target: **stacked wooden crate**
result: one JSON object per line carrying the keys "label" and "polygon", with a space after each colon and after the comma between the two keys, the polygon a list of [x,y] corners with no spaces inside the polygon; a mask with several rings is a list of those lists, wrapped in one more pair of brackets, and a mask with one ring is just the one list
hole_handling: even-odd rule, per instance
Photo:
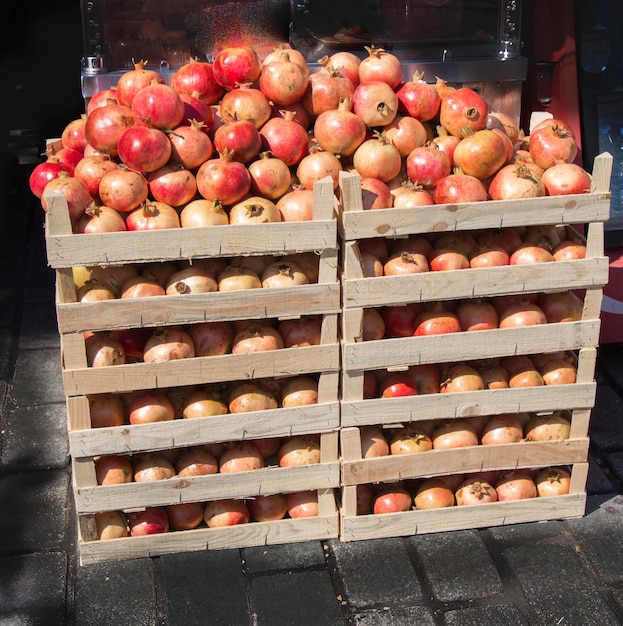
{"label": "stacked wooden crate", "polygon": [[[341,212],[339,225],[343,248],[342,375],[341,422],[342,487],[340,537],[346,541],[581,516],[585,509],[589,418],[595,395],[594,372],[602,290],[608,276],[608,259],[604,255],[603,224],[609,217],[609,183],[612,158],[604,153],[595,159],[592,192],[579,195],[402,209],[363,210],[361,184],[357,174],[343,173],[341,180]],[[530,225],[566,226],[570,234],[582,231],[586,246],[586,258],[552,263],[427,272],[409,275],[365,277],[359,242],[374,238],[393,239],[451,231],[467,232]],[[576,290],[583,294],[583,313],[580,321],[447,334],[363,341],[364,311],[385,306],[564,291]],[[571,467],[571,485],[568,495],[385,514],[357,514],[357,486],[485,471],[564,466]],[[364,395],[365,372],[404,370],[417,364],[437,364],[564,351],[577,352],[577,378],[572,384],[421,395],[393,398],[371,398]],[[568,439],[501,444],[368,458],[362,455],[361,430],[366,424],[393,428],[422,420],[442,420],[522,412],[543,413],[563,410],[571,414],[571,431]]]}
{"label": "stacked wooden crate", "polygon": [[[313,222],[229,225],[200,228],[180,228],[156,231],[91,234],[73,234],[64,197],[50,195],[46,226],[47,260],[57,275],[57,311],[63,362],[62,377],[67,403],[69,439],[76,511],[79,519],[79,545],[82,564],[175,552],[269,544],[337,537],[339,521],[334,491],[339,487],[339,391],[340,346],[338,338],[340,303],[336,201],[331,179],[315,183]],[[318,283],[288,287],[87,302],[78,301],[74,275],[74,268],[260,255],[277,257],[312,252],[318,256]],[[308,315],[321,315],[321,344],[274,351],[190,358],[156,363],[140,362],[94,368],[87,365],[85,333],[134,328],[181,326],[221,320],[283,320]],[[91,428],[89,396],[96,394],[124,394],[153,389],[176,389],[196,385],[291,377],[306,374],[318,376],[318,404],[154,423]],[[128,455],[187,448],[196,445],[311,434],[320,438],[321,463],[299,467],[270,466],[251,471],[112,485],[97,485],[94,459],[102,455]],[[315,517],[259,522],[221,528],[200,527],[148,536],[98,540],[93,515],[102,511],[131,511],[186,502],[206,502],[224,498],[245,499],[262,494],[289,493],[310,490],[318,493],[319,514]]]}

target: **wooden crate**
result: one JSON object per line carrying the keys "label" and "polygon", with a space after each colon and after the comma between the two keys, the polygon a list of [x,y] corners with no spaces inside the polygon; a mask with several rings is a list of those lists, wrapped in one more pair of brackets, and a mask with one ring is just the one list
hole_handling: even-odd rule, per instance
{"label": "wooden crate", "polygon": [[357,516],[348,513],[356,507],[356,486],[343,487],[340,520],[340,540],[350,541],[412,535],[515,524],[519,523],[582,517],[585,511],[586,501],[585,485],[588,472],[588,463],[575,463],[572,467],[570,492],[566,495],[534,498],[523,500],[489,503],[477,505],[447,507],[442,509],[417,510],[379,515],[370,514]]}
{"label": "wooden crate", "polygon": [[[338,255],[336,204],[332,181],[325,179],[314,187],[314,219],[304,223],[282,223],[88,235],[73,234],[64,197],[50,194],[46,223],[46,241],[49,265],[56,270],[56,304],[63,364],[62,375],[67,404],[69,444],[72,461],[74,498],[80,527],[80,558],[83,563],[202,549],[238,547],[338,537],[338,516],[334,490],[339,487],[339,415],[340,345],[338,339],[341,288],[337,277]],[[77,267],[119,265],[229,257],[269,255],[277,257],[313,251],[319,258],[318,282],[294,287],[96,302],[78,302],[73,270]],[[84,333],[146,327],[181,326],[212,321],[288,319],[314,314],[321,317],[321,344],[262,353],[200,357],[161,363],[131,363],[103,368],[87,368]],[[318,377],[318,404],[308,406],[117,427],[91,428],[89,395],[231,383],[269,378],[286,378],[306,374]],[[106,454],[128,454],[181,448],[217,442],[295,435],[317,433],[321,442],[321,463],[300,468],[267,467],[253,472],[172,479],[150,483],[99,486],[95,478],[94,457]],[[203,529],[169,532],[166,536],[136,537],[107,541],[97,540],[93,516],[98,511],[129,510],[192,501],[204,502],[224,498],[246,498],[261,494],[317,490],[320,510],[319,517],[247,524],[245,528]]]}
{"label": "wooden crate", "polygon": [[[339,225],[343,251],[343,274],[341,424],[342,482],[340,537],[345,541],[580,516],[584,512],[588,446],[588,426],[596,390],[594,372],[599,334],[602,291],[608,279],[608,260],[604,255],[604,223],[609,217],[611,155],[602,154],[595,161],[592,191],[587,194],[526,200],[429,206],[424,209],[397,209],[363,210],[359,176],[344,172],[341,178],[341,211]],[[569,237],[583,237],[587,250],[586,259],[529,266],[513,266],[430,272],[405,276],[364,277],[359,249],[360,240],[382,237],[391,239],[450,231],[466,231],[524,225],[566,225]],[[583,294],[584,304],[582,320],[530,327],[362,341],[364,310],[388,305],[497,297],[521,293],[560,292],[570,289]],[[357,515],[356,500],[357,485],[490,470],[543,467],[553,465],[572,466],[572,485],[569,495],[518,502],[501,502],[477,506],[381,515]],[[440,364],[525,354],[540,354],[559,350],[578,351],[577,376],[575,384],[387,398],[364,399],[364,374],[372,370],[401,371],[418,364]],[[488,446],[370,459],[362,459],[360,430],[364,425],[397,426],[421,420],[462,418],[518,412],[547,412],[567,409],[571,415],[570,439],[558,442],[524,442],[520,444]]]}
{"label": "wooden crate", "polygon": [[319,516],[298,519],[286,518],[276,521],[256,522],[221,528],[211,528],[201,526],[191,530],[175,531],[147,536],[119,538],[103,541],[96,538],[93,515],[79,515],[79,555],[81,565],[177,553],[281,544],[305,541],[332,539],[339,537],[339,519],[334,489],[318,489]]}

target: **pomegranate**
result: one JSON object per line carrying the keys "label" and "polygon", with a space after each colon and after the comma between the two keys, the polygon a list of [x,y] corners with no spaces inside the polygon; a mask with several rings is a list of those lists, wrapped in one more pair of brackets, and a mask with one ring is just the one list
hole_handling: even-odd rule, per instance
{"label": "pomegranate", "polygon": [[191,358],[195,356],[194,345],[190,336],[187,332],[178,327],[171,326],[160,328],[155,330],[151,337],[146,340],[144,351],[144,362],[149,363],[154,363],[187,358]]}
{"label": "pomegranate", "polygon": [[219,458],[219,473],[231,473],[249,471],[260,469],[264,466],[264,459],[255,445],[249,441],[235,441],[228,444],[222,452]]}
{"label": "pomegranate", "polygon": [[249,196],[234,205],[229,209],[229,218],[230,224],[253,224],[273,222],[281,222],[281,215],[278,210],[275,203],[268,199],[261,196]]}
{"label": "pomegranate", "polygon": [[163,202],[154,200],[146,202],[128,213],[126,217],[126,223],[128,231],[145,230],[157,230],[173,228],[178,228],[181,226],[178,213],[175,208]]}
{"label": "pomegranate", "polygon": [[289,167],[296,166],[308,152],[308,138],[307,133],[303,127],[294,121],[292,113],[287,113],[282,117],[275,117],[268,120],[260,129],[260,134],[262,141],[262,148],[271,152],[275,157],[280,159],[286,163]]}
{"label": "pomegranate", "polygon": [[140,89],[133,98],[131,108],[138,124],[161,129],[171,129],[180,125],[184,119],[184,104],[178,93],[168,84],[152,83]]}
{"label": "pomegranate", "polygon": [[397,91],[397,95],[401,111],[411,117],[421,122],[425,122],[434,119],[438,114],[441,102],[439,95],[433,84],[429,84],[424,81],[421,73],[415,72],[410,80],[403,83]]}
{"label": "pomegranate", "polygon": [[291,59],[289,51],[284,50],[280,54],[278,59],[270,60],[268,63],[264,62],[259,77],[259,88],[275,106],[287,105],[299,100],[305,95],[309,82],[309,70],[306,64],[298,63]]}
{"label": "pomegranate", "polygon": [[385,127],[392,123],[396,117],[398,112],[398,99],[395,93],[388,83],[378,80],[369,80],[361,83],[356,87],[352,96],[353,110],[364,122],[368,128]]}
{"label": "pomegranate", "polygon": [[323,67],[330,66],[337,68],[340,68],[341,73],[347,77],[355,88],[359,83],[359,66],[361,62],[361,58],[352,52],[346,51],[338,51],[330,56],[321,58],[319,62]]}
{"label": "pomegranate", "polygon": [[131,170],[143,173],[152,172],[165,165],[171,156],[171,145],[166,134],[159,129],[140,126],[132,126],[125,131],[118,140],[117,150],[119,159]]}
{"label": "pomegranate", "polygon": [[533,129],[529,138],[529,151],[534,162],[545,170],[558,163],[572,163],[577,154],[578,148],[573,132],[565,125],[553,124],[551,123],[537,129]]}
{"label": "pomegranate", "polygon": [[180,94],[197,94],[197,97],[209,104],[214,104],[218,102],[225,92],[225,88],[215,80],[212,64],[200,61],[196,58],[192,58],[189,62],[181,66],[176,70],[171,78],[171,86]]}
{"label": "pomegranate", "polygon": [[250,513],[248,508],[244,501],[230,498],[226,498],[213,501],[207,502],[204,509],[204,520],[209,528],[216,528],[229,526],[249,523],[250,519]]}
{"label": "pomegranate", "polygon": [[102,176],[108,171],[116,169],[118,164],[105,155],[84,156],[74,169],[73,176],[84,183],[90,195],[94,199],[99,199],[99,187]]}
{"label": "pomegranate", "polygon": [[545,189],[541,178],[530,169],[524,166],[516,164],[508,164],[499,169],[492,179],[488,188],[489,194],[493,200],[502,200],[539,197],[545,195]]}
{"label": "pomegranate", "polygon": [[49,182],[59,176],[61,172],[65,172],[69,175],[73,175],[73,169],[69,166],[60,162],[56,157],[48,157],[47,160],[36,165],[33,169],[29,177],[29,187],[31,191],[37,198],[41,199],[43,195],[44,189]]}
{"label": "pomegranate", "polygon": [[353,155],[353,165],[362,178],[375,178],[387,183],[394,178],[400,173],[402,165],[402,159],[400,153],[396,147],[390,143],[385,134],[376,132],[374,137],[364,141],[355,151]]}
{"label": "pomegranate", "polygon": [[133,110],[128,105],[109,103],[105,106],[96,108],[88,115],[85,127],[85,136],[89,145],[99,152],[115,158],[118,154],[117,146],[119,139],[125,131],[137,123]]}
{"label": "pomegranate", "polygon": [[142,424],[173,420],[175,417],[174,409],[166,394],[161,390],[146,390],[133,396],[128,407],[128,416],[130,424]]}
{"label": "pomegranate", "polygon": [[319,114],[314,121],[313,132],[315,139],[321,148],[335,155],[342,156],[350,156],[365,141],[367,130],[364,121],[352,111],[352,99],[347,97],[339,102],[337,109],[329,109]]}
{"label": "pomegranate", "polygon": [[591,178],[587,172],[581,167],[573,163],[556,163],[545,170],[542,177],[542,183],[547,195],[552,196],[587,193],[591,191]]}
{"label": "pomegranate", "polygon": [[[219,109],[220,118],[222,123],[226,123],[235,119],[240,120],[246,120],[252,122],[258,130],[270,119],[273,111],[272,105],[266,96],[259,89],[246,85],[242,85],[226,93],[220,102]],[[215,124],[213,127],[214,133],[220,124]]]}
{"label": "pomegranate", "polygon": [[461,168],[464,173],[483,180],[492,176],[506,163],[506,147],[499,135],[490,130],[484,129],[467,133],[454,150],[453,159],[456,166]]}
{"label": "pomegranate", "polygon": [[180,223],[182,227],[203,227],[221,225],[225,225],[229,223],[229,218],[222,205],[219,200],[214,200],[210,201],[203,198],[192,200],[181,209],[180,214]]}
{"label": "pomegranate", "polygon": [[306,92],[302,99],[302,103],[306,111],[314,118],[315,118],[325,111],[338,109],[340,102],[347,98],[353,100],[355,88],[353,84],[341,71],[340,67],[327,64],[323,66],[319,71],[311,74]]}
{"label": "pomegranate", "polygon": [[196,176],[197,189],[202,197],[210,201],[218,200],[224,205],[232,205],[243,199],[248,193],[251,187],[251,177],[247,168],[244,164],[234,160],[227,150],[216,158],[208,159],[197,169]]}
{"label": "pomegranate", "polygon": [[421,185],[425,188],[433,188],[444,178],[451,174],[451,163],[447,155],[435,145],[427,145],[415,148],[411,152],[407,157],[405,163],[407,176],[414,184]]}
{"label": "pomegranate", "polygon": [[488,113],[488,106],[484,98],[471,88],[461,87],[447,92],[441,99],[439,114],[440,123],[450,134],[459,137],[464,137],[469,134],[486,128]]}
{"label": "pomegranate", "polygon": [[134,210],[147,200],[149,193],[149,189],[147,181],[142,173],[129,169],[125,166],[119,166],[104,173],[100,180],[98,191],[99,198],[103,204],[123,213],[128,213]]}
{"label": "pomegranate", "polygon": [[196,179],[193,173],[181,164],[168,162],[166,164],[149,174],[147,178],[150,193],[154,200],[167,204],[173,207],[180,207],[184,206],[195,198],[197,190]]}
{"label": "pomegranate", "polygon": [[289,191],[292,178],[291,172],[287,165],[280,159],[274,157],[270,151],[260,153],[259,158],[249,164],[248,168],[251,179],[251,191],[256,195],[260,195],[268,199],[273,200],[279,199]]}
{"label": "pomegranate", "polygon": [[392,455],[405,454],[411,454],[429,451],[433,449],[433,443],[431,437],[417,424],[410,424],[399,429],[392,431],[389,440],[390,452]]}
{"label": "pomegranate", "polygon": [[41,206],[46,213],[48,209],[49,192],[59,194],[65,198],[68,207],[69,217],[72,222],[79,220],[92,200],[88,190],[83,182],[64,171],[60,171],[57,177],[50,180],[45,187],[41,199]]}
{"label": "pomegranate", "polygon": [[395,55],[383,49],[372,46],[364,46],[369,55],[362,59],[358,67],[359,82],[362,83],[370,81],[380,81],[389,85],[392,89],[396,89],[401,83],[403,79],[403,69],[401,60]]}
{"label": "pomegranate", "polygon": [[296,176],[300,184],[304,187],[313,191],[314,184],[319,181],[327,177],[331,178],[333,182],[333,188],[337,189],[339,182],[339,174],[342,170],[342,165],[340,159],[334,154],[321,149],[312,147],[307,155],[303,157],[297,166],[296,172]]}
{"label": "pomegranate", "polygon": [[250,46],[232,46],[221,49],[214,58],[213,65],[213,74],[216,81],[227,90],[234,90],[238,85],[254,83],[260,76],[261,70],[261,62],[256,52]]}
{"label": "pomegranate", "polygon": [[447,204],[471,202],[480,202],[488,200],[487,190],[480,179],[472,175],[466,173],[460,169],[451,174],[440,179],[435,188],[432,196],[435,204]]}
{"label": "pomegranate", "polygon": [[133,69],[123,73],[119,78],[115,87],[114,95],[120,104],[130,107],[136,93],[142,88],[150,84],[155,83],[164,84],[165,80],[156,70],[147,69],[147,61],[141,60],[135,63]]}
{"label": "pomegranate", "polygon": [[248,120],[232,120],[222,124],[214,133],[213,140],[214,146],[219,153],[228,152],[233,160],[247,164],[257,157],[262,146],[260,135],[254,124]]}
{"label": "pomegranate", "polygon": [[264,410],[269,410],[278,408],[278,403],[276,397],[269,391],[254,383],[245,382],[234,385],[231,389],[228,396],[228,406],[230,413],[254,412]]}
{"label": "pomegranate", "polygon": [[[305,221],[313,219],[314,203],[314,194],[313,190],[300,187],[296,187],[282,195],[277,201],[276,205],[282,216],[283,221]],[[271,195],[261,194],[269,197]]]}
{"label": "pomegranate", "polygon": [[423,510],[449,507],[455,505],[455,498],[454,493],[446,483],[440,478],[435,477],[424,480],[417,489],[414,499],[414,504],[416,509]]}
{"label": "pomegranate", "polygon": [[76,225],[76,233],[122,232],[128,230],[124,219],[118,211],[108,206],[91,203],[85,210],[84,214],[80,217]]}

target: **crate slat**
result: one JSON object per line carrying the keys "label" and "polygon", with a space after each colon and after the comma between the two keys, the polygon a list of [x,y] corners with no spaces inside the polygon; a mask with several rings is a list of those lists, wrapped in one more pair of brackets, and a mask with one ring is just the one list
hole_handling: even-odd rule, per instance
{"label": "crate slat", "polygon": [[244,472],[187,477],[174,477],[164,480],[137,483],[133,482],[115,485],[81,485],[74,481],[74,497],[77,514],[115,510],[134,509],[139,507],[162,506],[186,502],[209,501],[227,498],[245,498],[257,495],[263,495],[320,489],[338,488],[340,483],[340,468],[337,459],[331,463],[322,463],[297,467],[270,467]]}
{"label": "crate slat", "polygon": [[294,376],[304,373],[338,371],[340,363],[339,347],[337,343],[333,344],[299,347],[248,354],[233,354],[211,357],[197,357],[158,363],[136,363],[95,368],[90,367],[71,369],[65,356],[65,367],[62,374],[65,395],[70,396],[132,391],[142,389],[151,389],[229,381],[274,377]]}
{"label": "crate slat", "polygon": [[449,450],[432,450],[420,453],[404,455],[393,455],[342,462],[342,482],[344,486],[377,482],[391,482],[413,478],[425,478],[448,474],[460,474],[471,471],[506,470],[518,468],[530,468],[551,465],[567,465],[587,461],[589,441],[585,439],[538,442],[523,442],[511,444],[481,445]]}

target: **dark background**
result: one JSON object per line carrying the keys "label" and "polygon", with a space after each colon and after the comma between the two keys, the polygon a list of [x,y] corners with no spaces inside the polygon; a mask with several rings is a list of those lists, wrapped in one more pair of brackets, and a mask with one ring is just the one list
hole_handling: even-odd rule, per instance
{"label": "dark background", "polygon": [[80,74],[82,47],[82,31],[79,0],[3,0],[1,72],[9,99],[8,106],[8,130],[25,129],[39,129],[42,137],[58,136],[68,121],[84,112],[84,102],[81,95]]}

